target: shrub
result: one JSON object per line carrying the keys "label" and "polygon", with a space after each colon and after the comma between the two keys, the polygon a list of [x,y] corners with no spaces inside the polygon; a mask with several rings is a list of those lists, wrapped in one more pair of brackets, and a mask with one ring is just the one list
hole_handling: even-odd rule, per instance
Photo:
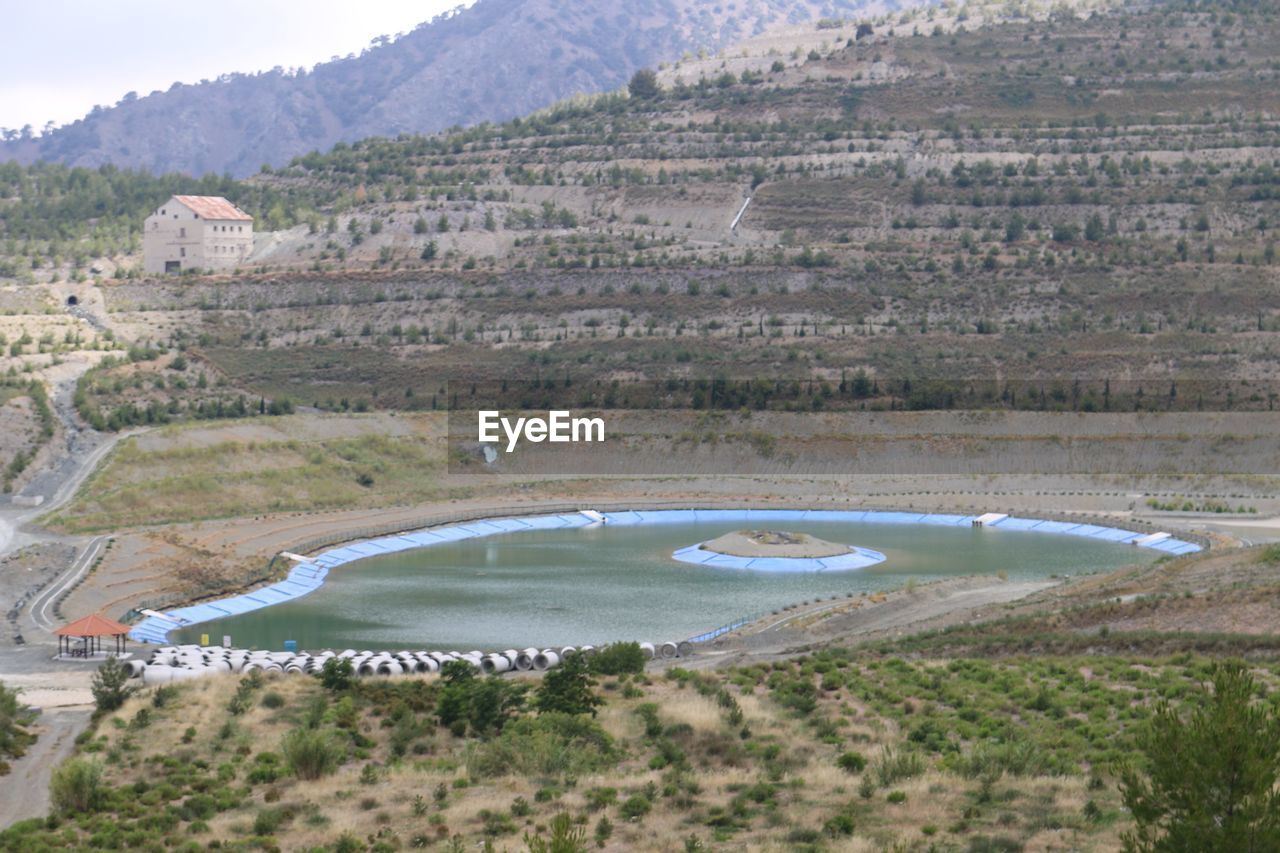
{"label": "shrub", "polygon": [[638,642],[620,642],[610,644],[597,652],[590,661],[592,671],[604,675],[620,675],[626,673],[643,673],[646,661],[646,657]]}
{"label": "shrub", "polygon": [[856,829],[856,822],[853,816],[847,813],[842,813],[836,815],[825,822],[823,829],[830,837],[851,836]]}
{"label": "shrub", "polygon": [[647,814],[652,809],[652,804],[649,799],[641,795],[634,795],[626,800],[622,805],[619,812],[621,817],[628,820],[635,820]]}
{"label": "shrub", "polygon": [[534,703],[539,713],[558,713],[574,715],[587,714],[595,716],[597,706],[603,704],[603,700],[592,691],[595,681],[591,675],[586,661],[582,655],[573,655],[556,668],[547,673],[537,691]]}
{"label": "shrub", "polygon": [[324,662],[319,677],[322,685],[325,689],[335,693],[344,691],[350,688],[354,682],[355,676],[353,665],[348,658],[331,657]]}
{"label": "shrub", "polygon": [[98,712],[108,712],[120,708],[128,697],[134,692],[134,688],[127,685],[128,675],[123,665],[112,655],[102,664],[91,680],[91,690]]}
{"label": "shrub", "polygon": [[50,784],[50,796],[55,810],[64,813],[91,812],[99,805],[103,792],[101,780],[101,766],[95,762],[75,758],[67,760],[53,772]]}
{"label": "shrub", "polygon": [[261,698],[261,705],[266,708],[271,709],[278,709],[282,707],[286,704],[286,700],[280,693],[273,691],[269,691]]}
{"label": "shrub", "polygon": [[597,846],[603,848],[612,835],[613,829],[612,822],[608,819],[607,815],[602,815],[597,823],[594,834],[594,838]]}
{"label": "shrub", "polygon": [[839,756],[836,763],[840,768],[849,773],[858,773],[865,769],[867,763],[865,757],[861,754],[855,751],[847,751]]}
{"label": "shrub", "polygon": [[610,736],[589,717],[546,712],[535,718],[522,718],[508,725],[501,734],[489,741],[470,745],[466,758],[466,766],[470,776],[480,778],[517,774],[535,776],[581,775],[600,771],[616,763],[618,756]]}
{"label": "shrub", "polygon": [[570,814],[562,812],[552,817],[549,837],[544,838],[541,833],[531,837],[527,832],[523,838],[530,853],[578,853],[587,849],[585,842],[586,833],[585,829],[575,824]]}
{"label": "shrub", "polygon": [[874,770],[880,784],[886,786],[899,781],[915,777],[923,773],[925,769],[925,764],[922,756],[914,751],[889,747],[885,747],[875,761]]}
{"label": "shrub", "polygon": [[1044,774],[1049,770],[1049,758],[1031,741],[1015,741],[998,744],[988,743],[977,744],[969,755],[957,762],[955,768],[960,774],[969,778],[999,777],[1003,772],[1015,776],[1032,776]]}
{"label": "shrub", "polygon": [[628,83],[628,90],[631,97],[638,99],[651,99],[657,97],[661,90],[654,70],[641,68],[635,72]]}
{"label": "shrub", "polygon": [[257,813],[253,826],[253,834],[259,836],[272,835],[286,821],[287,815],[283,808],[264,808]]}
{"label": "shrub", "polygon": [[298,729],[287,734],[282,741],[282,751],[287,765],[292,773],[302,780],[316,780],[332,772],[345,758],[345,749],[329,731]]}
{"label": "shrub", "polygon": [[35,712],[22,704],[18,697],[18,691],[0,684],[0,758],[9,757],[21,757],[25,752],[25,748],[36,739],[28,730],[35,717]]}
{"label": "shrub", "polygon": [[440,724],[460,735],[465,733],[468,727],[476,734],[490,735],[501,731],[511,719],[517,717],[525,703],[526,685],[494,676],[485,678],[478,677],[471,665],[463,661],[450,661],[442,669],[442,686],[438,695],[436,711]]}
{"label": "shrub", "polygon": [[613,787],[597,787],[589,790],[586,795],[587,806],[590,811],[597,811],[607,807],[616,803],[617,799],[617,789]]}

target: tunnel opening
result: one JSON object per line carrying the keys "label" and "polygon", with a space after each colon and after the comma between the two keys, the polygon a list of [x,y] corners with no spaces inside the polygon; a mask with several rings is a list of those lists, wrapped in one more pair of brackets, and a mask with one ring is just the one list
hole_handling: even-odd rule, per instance
{"label": "tunnel opening", "polygon": [[75,295],[71,295],[67,297],[66,303],[67,307],[73,307],[79,305],[78,297]]}

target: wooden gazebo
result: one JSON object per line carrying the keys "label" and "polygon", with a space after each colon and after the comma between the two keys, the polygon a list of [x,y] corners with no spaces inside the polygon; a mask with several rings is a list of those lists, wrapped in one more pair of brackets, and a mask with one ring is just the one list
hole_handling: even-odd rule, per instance
{"label": "wooden gazebo", "polygon": [[[53,632],[59,639],[59,657],[92,657],[103,650],[102,637],[114,637],[115,654],[119,655],[125,651],[126,637],[130,628],[126,625],[107,618],[99,614],[93,614],[75,621]],[[79,646],[73,643],[76,637],[84,642]]]}

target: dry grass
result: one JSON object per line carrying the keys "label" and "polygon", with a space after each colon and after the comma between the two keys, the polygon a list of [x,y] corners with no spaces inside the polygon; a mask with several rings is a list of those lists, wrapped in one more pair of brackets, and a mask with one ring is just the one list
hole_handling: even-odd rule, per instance
{"label": "dry grass", "polygon": [[[256,827],[281,808],[292,814],[271,831],[277,845],[291,850],[329,846],[345,832],[362,839],[380,833],[404,847],[437,844],[458,835],[469,848],[490,836],[499,849],[520,848],[523,834],[539,832],[557,812],[566,811],[582,821],[591,844],[602,816],[613,824],[601,850],[682,850],[692,836],[714,849],[792,850],[811,845],[840,850],[926,849],[935,842],[966,845],[981,836],[1007,836],[1030,850],[1113,850],[1121,827],[1114,790],[1089,790],[1084,776],[996,777],[986,784],[946,771],[937,758],[926,757],[924,773],[883,786],[865,782],[874,772],[849,773],[835,763],[841,752],[855,748],[871,761],[884,747],[903,748],[907,737],[898,724],[853,698],[853,686],[826,694],[818,716],[802,716],[781,708],[767,689],[730,686],[718,676],[704,674],[684,683],[666,678],[645,679],[636,690],[611,690],[597,720],[623,750],[615,768],[577,778],[531,778],[515,775],[468,781],[464,757],[473,744],[435,726],[430,715],[402,760],[389,758],[389,707],[361,700],[354,731],[367,745],[351,745],[346,762],[330,775],[306,784],[286,775],[253,784],[248,777],[263,752],[279,752],[283,736],[303,721],[308,705],[323,693],[315,680],[277,676],[256,689],[249,711],[233,718],[226,709],[241,680],[228,676],[184,684],[163,708],[152,707],[154,691],[142,692],[98,726],[109,781],[123,785],[156,777],[157,762],[198,760],[235,769],[234,783],[246,792],[237,807],[211,817],[194,831],[195,840],[251,841]],[[684,756],[683,763],[664,767],[652,764],[664,741],[675,744]],[[655,703],[663,734],[648,738],[638,707]],[[726,690],[742,711],[742,722],[732,725],[718,695]],[[638,796],[651,800],[651,811],[632,819],[623,805]],[[1093,823],[1083,816],[1091,799],[1113,817]],[[284,706],[271,710],[260,701],[267,692],[280,693]],[[822,738],[818,720],[834,719],[836,738]],[[614,788],[616,800],[600,808],[598,791]],[[152,720],[144,729],[132,722],[143,708]],[[842,814],[850,821],[843,829],[835,820]]]}
{"label": "dry grass", "polygon": [[[304,440],[280,437],[275,440],[226,440],[211,444],[175,442],[142,450],[139,439],[126,439],[67,507],[46,519],[50,525],[73,533],[283,512],[361,508],[427,501],[439,496],[444,464],[444,448],[438,423],[419,420],[410,434],[390,436],[378,434]],[[189,430],[207,434],[217,430],[197,425]]]}

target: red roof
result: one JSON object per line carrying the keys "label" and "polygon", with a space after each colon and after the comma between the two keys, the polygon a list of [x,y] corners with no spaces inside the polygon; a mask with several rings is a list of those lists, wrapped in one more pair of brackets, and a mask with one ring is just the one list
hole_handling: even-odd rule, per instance
{"label": "red roof", "polygon": [[174,199],[198,215],[201,219],[221,221],[252,221],[253,217],[247,214],[223,197],[176,195]]}
{"label": "red roof", "polygon": [[54,631],[56,636],[84,637],[113,636],[128,633],[130,629],[127,625],[111,620],[99,614],[91,614]]}

